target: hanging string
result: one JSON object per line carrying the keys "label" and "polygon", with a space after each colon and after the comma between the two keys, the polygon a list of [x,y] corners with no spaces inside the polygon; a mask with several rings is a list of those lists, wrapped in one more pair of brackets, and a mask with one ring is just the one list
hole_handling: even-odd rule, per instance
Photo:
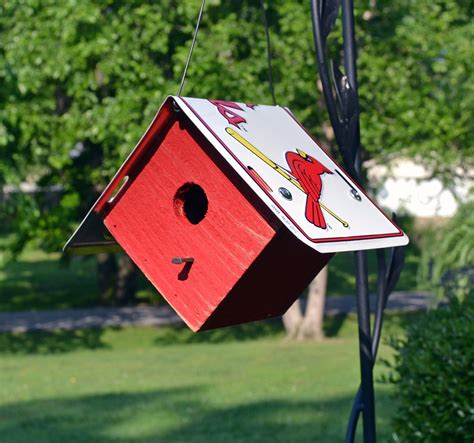
{"label": "hanging string", "polygon": [[273,103],[273,105],[277,105],[273,84],[272,66],[271,57],[271,46],[269,29],[266,14],[265,6],[263,0],[260,0],[260,4],[261,6],[264,25],[266,34],[267,50],[268,77],[268,80],[271,94]]}
{"label": "hanging string", "polygon": [[188,69],[192,56],[197,36],[201,22],[204,9],[206,0],[202,0],[202,1],[197,21],[191,45],[186,64],[184,70],[182,78],[178,91],[178,96],[181,96],[182,90],[184,86],[185,81]]}
{"label": "hanging string", "polygon": [[[265,30],[266,36],[268,75],[268,81],[273,103],[275,105],[277,105],[273,84],[272,66],[271,55],[271,45],[269,29],[266,14],[265,6],[263,0],[260,0],[260,3]],[[186,79],[187,73],[192,56],[193,52],[196,42],[198,32],[201,24],[203,13],[205,6],[206,0],[202,0],[202,1],[196,24],[190,49],[187,59],[178,91],[178,96],[181,96],[184,85]]]}

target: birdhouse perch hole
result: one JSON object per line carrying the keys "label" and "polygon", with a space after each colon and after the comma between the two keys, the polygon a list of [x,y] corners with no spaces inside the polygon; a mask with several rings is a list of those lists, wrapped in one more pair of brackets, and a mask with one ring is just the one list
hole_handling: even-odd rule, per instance
{"label": "birdhouse perch hole", "polygon": [[127,175],[123,177],[117,186],[112,193],[109,199],[108,198],[108,203],[111,203],[118,195],[124,188],[127,183],[129,179],[129,176]]}

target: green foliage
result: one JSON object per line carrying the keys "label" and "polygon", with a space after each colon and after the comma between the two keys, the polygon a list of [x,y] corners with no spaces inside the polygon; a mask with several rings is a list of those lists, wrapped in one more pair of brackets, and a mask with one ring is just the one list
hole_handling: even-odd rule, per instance
{"label": "green foliage", "polygon": [[392,368],[393,372],[391,380],[396,383],[396,395],[399,405],[394,421],[395,431],[395,441],[408,443],[469,442],[474,440],[474,408],[472,390],[474,383],[474,307],[474,293],[461,302],[454,297],[447,306],[430,311],[416,322],[409,324],[406,339],[392,339],[391,344],[397,352]]}
{"label": "green foliage", "polygon": [[474,154],[473,135],[474,83],[468,80],[472,77],[474,26],[472,19],[472,3],[462,0],[421,1],[404,0],[378,2],[369,20],[363,21],[360,42],[362,49],[359,60],[360,84],[363,110],[361,135],[364,146],[372,155],[380,160],[401,152],[423,163],[445,182],[446,186],[451,186],[459,171],[466,173],[473,166]]}
{"label": "green foliage", "polygon": [[[473,283],[469,277],[469,269],[474,267],[474,201],[470,201],[460,206],[456,214],[446,225],[427,236],[422,251],[422,264],[420,268],[420,281],[427,281],[430,289],[436,291],[440,297],[447,295],[456,295],[460,297],[474,290]],[[449,289],[454,293],[448,294]]]}
{"label": "green foliage", "polygon": [[[46,192],[10,196],[3,204],[0,223],[7,222],[15,233],[10,249],[17,253],[32,238],[46,250],[58,249],[144,131],[165,96],[176,92],[188,51],[200,0],[165,0],[158,2],[104,0],[5,0],[0,8],[0,184],[36,183],[43,191],[56,187],[62,189],[56,201]],[[367,156],[381,160],[401,153],[414,157],[430,166],[435,174],[451,178],[453,170],[467,168],[473,157],[469,136],[473,94],[469,74],[473,28],[468,12],[469,3],[458,0],[382,1],[371,7],[367,1],[358,3],[356,10],[363,140]],[[208,2],[184,91],[184,95],[268,103],[270,99],[267,77],[265,38],[259,1],[212,0]],[[320,128],[328,123],[323,101],[317,89],[309,8],[307,0],[276,0],[267,3],[273,46],[275,89],[279,102],[290,107],[310,130],[328,143]]]}

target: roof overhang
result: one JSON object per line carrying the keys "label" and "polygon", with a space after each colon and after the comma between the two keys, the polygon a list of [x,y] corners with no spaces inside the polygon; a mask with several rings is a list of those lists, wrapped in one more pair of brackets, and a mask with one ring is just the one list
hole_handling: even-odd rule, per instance
{"label": "roof overhang", "polygon": [[134,165],[146,156],[146,149],[150,141],[164,136],[173,112],[183,112],[216,150],[283,224],[300,240],[312,248],[322,253],[327,253],[391,247],[408,244],[408,237],[371,199],[359,186],[310,135],[287,107],[260,105],[170,96],[164,103],[141,139],[66,245],[64,250],[85,251],[97,251],[118,246],[106,231],[101,218],[121,181],[127,176],[133,181]]}

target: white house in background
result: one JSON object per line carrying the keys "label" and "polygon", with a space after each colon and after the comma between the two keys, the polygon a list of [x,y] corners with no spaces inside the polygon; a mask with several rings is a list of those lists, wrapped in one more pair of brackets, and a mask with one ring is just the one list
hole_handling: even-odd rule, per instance
{"label": "white house in background", "polygon": [[[440,180],[430,178],[429,172],[421,165],[410,159],[396,159],[389,165],[378,165],[371,161],[366,163],[369,179],[373,183],[380,183],[377,195],[377,200],[380,205],[392,211],[404,210],[417,217],[452,217],[457,210],[458,204],[451,191],[445,188]],[[463,180],[458,179],[454,181],[453,186],[456,193],[464,201],[467,197],[470,189],[474,184],[471,173],[470,177]]]}

